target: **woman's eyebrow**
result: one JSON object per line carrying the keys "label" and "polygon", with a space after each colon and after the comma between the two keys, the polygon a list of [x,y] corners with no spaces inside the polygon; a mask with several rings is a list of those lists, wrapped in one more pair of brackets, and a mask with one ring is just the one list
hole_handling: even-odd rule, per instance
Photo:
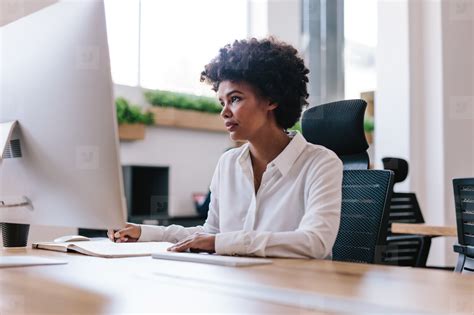
{"label": "woman's eyebrow", "polygon": [[[226,94],[225,97],[227,97],[234,93],[237,93],[244,94],[244,93],[238,90],[235,90],[235,89],[231,91]],[[221,101],[222,101],[221,97],[219,97],[218,100]]]}
{"label": "woman's eyebrow", "polygon": [[243,94],[241,91],[237,90],[233,90],[229,92],[226,94],[227,97],[232,94],[234,93],[238,93]]}

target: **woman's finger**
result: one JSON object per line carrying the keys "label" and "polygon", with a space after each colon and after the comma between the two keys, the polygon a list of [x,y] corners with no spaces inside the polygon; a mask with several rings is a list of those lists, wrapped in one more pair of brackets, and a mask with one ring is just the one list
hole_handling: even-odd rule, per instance
{"label": "woman's finger", "polygon": [[126,227],[126,228],[116,231],[113,236],[117,239],[119,238],[123,238],[129,235],[133,227]]}
{"label": "woman's finger", "polygon": [[196,237],[193,235],[191,235],[178,242],[171,247],[174,247],[179,246],[194,239]]}
{"label": "woman's finger", "polygon": [[189,244],[190,243],[192,243],[192,240],[189,240],[185,242],[181,242],[170,247],[169,250],[174,251],[178,250],[179,249],[183,248]]}
{"label": "woman's finger", "polygon": [[179,252],[184,251],[191,247],[194,242],[192,239],[185,242],[180,242],[182,243],[176,244],[174,245],[167,249],[170,251],[177,251]]}
{"label": "woman's finger", "polygon": [[114,233],[114,230],[110,229],[107,231],[107,234],[108,238],[112,241],[114,241],[114,235],[113,237]]}

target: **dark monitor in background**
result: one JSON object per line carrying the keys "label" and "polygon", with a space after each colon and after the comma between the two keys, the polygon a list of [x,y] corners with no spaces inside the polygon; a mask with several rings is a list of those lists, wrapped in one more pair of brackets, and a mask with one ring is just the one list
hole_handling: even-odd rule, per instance
{"label": "dark monitor in background", "polygon": [[158,223],[155,221],[168,216],[169,184],[169,167],[136,166],[130,165],[128,166],[123,166],[123,170],[125,194],[129,211],[128,216],[128,221],[138,223]]}

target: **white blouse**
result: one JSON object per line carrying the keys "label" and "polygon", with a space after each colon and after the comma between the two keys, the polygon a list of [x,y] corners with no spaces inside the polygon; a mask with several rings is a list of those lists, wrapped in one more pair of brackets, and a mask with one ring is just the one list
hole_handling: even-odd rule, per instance
{"label": "white blouse", "polygon": [[216,234],[215,247],[216,254],[229,255],[239,255],[269,257],[308,258],[330,258],[339,227],[341,210],[342,162],[333,152],[321,146],[308,143],[300,133],[291,133],[292,139],[287,146],[273,161],[268,164],[262,178],[259,190],[255,193],[252,167],[248,144],[228,151],[221,156],[215,171],[211,184],[211,199],[207,221],[203,226],[186,228],[176,225],[165,227],[159,226],[143,225],[139,241],[160,241],[177,242],[195,232],[204,232]]}

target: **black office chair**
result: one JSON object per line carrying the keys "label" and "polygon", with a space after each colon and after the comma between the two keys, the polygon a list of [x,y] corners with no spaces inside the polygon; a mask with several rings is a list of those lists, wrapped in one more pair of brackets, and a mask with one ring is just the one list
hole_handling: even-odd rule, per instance
{"label": "black office chair", "polygon": [[348,170],[343,172],[341,220],[340,226],[336,241],[333,250],[333,260],[342,261],[364,263],[382,263],[382,254],[385,250],[387,231],[389,202],[393,188],[393,172],[385,170]]}
{"label": "black office chair", "polygon": [[455,268],[455,272],[464,273],[474,273],[474,178],[460,178],[458,179],[453,179],[453,184],[455,204],[458,242],[460,244],[455,244],[453,248],[459,255],[457,264]]}
{"label": "black office chair", "polygon": [[388,206],[393,184],[393,176],[391,171],[377,170],[368,170],[369,164],[369,157],[366,151],[368,146],[363,127],[363,121],[367,103],[363,100],[356,99],[339,101],[313,107],[304,112],[301,123],[303,135],[308,142],[325,146],[335,152],[342,161],[344,166],[342,197],[341,219],[339,232],[333,250],[333,260],[372,263],[381,263],[381,257],[386,241],[388,218]]}
{"label": "black office chair", "polygon": [[368,169],[369,165],[369,157],[366,150],[369,146],[365,137],[363,126],[364,116],[367,104],[364,100],[358,99],[353,100],[345,100],[326,104],[313,107],[305,111],[301,120],[302,132],[307,141],[316,144],[322,145],[336,153],[342,161],[344,166],[344,170],[361,169]]}
{"label": "black office chair", "polygon": [[[384,264],[401,266],[426,267],[426,263],[431,245],[431,236],[407,234],[399,234],[393,235],[391,231],[392,223],[425,223],[424,219],[415,194],[413,193],[405,193],[393,192],[390,204],[387,239],[387,245],[383,260]],[[403,182],[407,177],[409,169],[408,163],[404,159],[388,157],[382,159],[384,167],[384,169],[394,171],[394,182],[397,183]]]}

